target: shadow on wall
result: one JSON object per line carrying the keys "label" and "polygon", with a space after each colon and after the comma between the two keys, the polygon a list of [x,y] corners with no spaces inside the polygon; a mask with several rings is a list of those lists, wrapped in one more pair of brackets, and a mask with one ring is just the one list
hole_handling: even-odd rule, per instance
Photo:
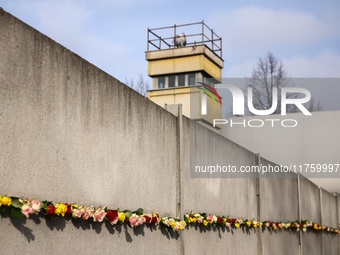
{"label": "shadow on wall", "polygon": [[151,232],[158,231],[159,227],[162,234],[169,239],[179,239],[180,233],[173,230],[169,228],[159,226],[151,225],[143,225],[132,228],[127,225],[128,224],[118,225],[119,224],[112,226],[108,221],[100,222],[78,220],[68,216],[62,218],[58,217],[54,217],[46,218],[44,215],[40,214],[38,215],[30,215],[30,219],[26,219],[25,217],[20,218],[16,218],[5,215],[1,215],[1,218],[9,218],[12,224],[20,233],[24,235],[28,243],[35,240],[35,236],[32,229],[26,226],[26,222],[29,220],[33,220],[36,225],[40,225],[44,220],[47,227],[52,231],[63,231],[65,228],[68,222],[71,222],[74,227],[85,231],[92,230],[99,234],[102,232],[103,227],[107,227],[106,228],[110,235],[118,234],[122,234],[123,231],[125,235],[126,242],[130,243],[133,242],[133,236],[145,236],[145,229]]}
{"label": "shadow on wall", "polygon": [[[29,219],[24,218],[26,217],[18,218],[11,217],[5,214],[0,216],[3,218],[9,218],[12,224],[20,233],[24,235],[28,243],[35,240],[35,236],[32,229],[25,226],[28,220],[32,220],[36,225],[40,225],[45,221],[46,226],[52,231],[63,231],[68,223],[72,223],[73,226],[80,231],[93,231],[99,235],[105,227],[110,235],[120,234],[125,234],[125,239],[127,243],[133,243],[133,236],[145,236],[145,229],[151,232],[160,230],[163,236],[167,237],[169,239],[177,239],[180,237],[180,233],[164,226],[146,225],[144,224],[134,228],[129,227],[127,224],[119,225],[118,224],[113,226],[107,221],[101,222],[87,221],[75,219],[70,216],[66,216],[62,218],[58,217],[54,217],[46,218],[43,214],[35,215],[31,215]],[[228,228],[224,228],[214,225],[205,226],[197,223],[191,223],[191,225],[185,228],[193,228],[201,233],[209,232],[210,231],[217,232],[219,239],[222,239],[222,234],[229,234],[234,235],[234,231],[240,231],[246,235],[251,235],[261,231],[261,233],[268,231],[270,235],[277,234],[283,231],[287,232],[287,230],[279,229],[275,231],[263,227],[258,229],[250,229],[243,225],[238,230],[234,227]],[[288,230],[290,235],[298,235],[299,233],[292,230]]]}

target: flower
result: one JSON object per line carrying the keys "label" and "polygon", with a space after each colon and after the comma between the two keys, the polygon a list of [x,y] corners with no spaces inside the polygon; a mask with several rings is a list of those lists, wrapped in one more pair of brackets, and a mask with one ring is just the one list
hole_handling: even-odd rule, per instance
{"label": "flower", "polygon": [[152,219],[151,224],[158,225],[160,221],[160,216],[159,215],[154,213]]}
{"label": "flower", "polygon": [[93,214],[93,221],[96,222],[96,221],[101,222],[103,221],[106,215],[105,209],[107,208],[105,207],[102,208],[101,206],[99,207],[98,207],[96,211]]}
{"label": "flower", "polygon": [[119,222],[120,221],[123,223],[126,217],[125,213],[124,212],[119,212],[118,215]]}
{"label": "flower", "polygon": [[82,217],[85,221],[86,220],[90,218],[93,217],[94,209],[94,207],[93,206],[87,207],[83,206],[85,207],[81,209],[84,211]]}
{"label": "flower", "polygon": [[143,214],[144,219],[145,217],[145,222],[148,223],[150,223],[152,219],[152,215],[150,214]]}
{"label": "flower", "polygon": [[217,221],[217,216],[213,215],[213,222],[216,223]]}
{"label": "flower", "polygon": [[251,221],[247,221],[246,223],[248,227],[250,227],[252,223]]}
{"label": "flower", "polygon": [[109,220],[109,221],[111,224],[112,225],[116,224],[118,221],[118,211],[116,210],[109,210],[106,215]]}
{"label": "flower", "polygon": [[47,207],[46,211],[51,217],[53,215],[55,211],[55,207],[52,205],[48,206]]}
{"label": "flower", "polygon": [[204,220],[203,223],[206,227],[208,225],[208,221],[206,220]]}
{"label": "flower", "polygon": [[12,203],[12,199],[9,197],[4,196],[4,197],[1,198],[0,196],[0,207],[1,205],[1,204],[6,206],[10,206]]}
{"label": "flower", "polygon": [[67,207],[67,211],[65,213],[66,215],[71,214],[72,210],[72,206],[69,204],[65,203],[65,204]]}
{"label": "flower", "polygon": [[24,204],[21,209],[22,213],[28,218],[31,213],[32,215],[34,211],[32,207],[31,208],[29,204]]}
{"label": "flower", "polygon": [[197,217],[197,221],[200,223],[204,222],[203,221],[203,217],[199,217],[198,219]]}
{"label": "flower", "polygon": [[60,213],[64,218],[66,211],[67,213],[67,205],[66,205],[61,202],[61,203],[56,205],[55,208],[55,215],[56,213],[59,217]]}
{"label": "flower", "polygon": [[81,218],[83,213],[85,212],[85,210],[84,206],[78,207],[77,205],[76,207],[72,206],[74,207],[72,211],[72,217],[77,218]]}
{"label": "flower", "polygon": [[236,223],[234,224],[236,228],[239,228],[240,226],[240,224],[238,223]]}
{"label": "flower", "polygon": [[220,223],[223,223],[223,219],[220,217],[216,220]]}
{"label": "flower", "polygon": [[31,203],[32,204],[32,208],[35,214],[38,214],[39,213],[41,209],[41,205],[39,201],[37,200],[32,200]]}
{"label": "flower", "polygon": [[134,213],[134,215],[133,213],[129,219],[130,225],[132,227],[133,227],[141,225],[146,221],[145,218],[146,217],[140,216],[138,215]]}
{"label": "flower", "polygon": [[[206,218],[206,219],[211,225],[214,221],[214,216],[212,215],[208,215]],[[215,217],[216,217],[216,216],[215,215]]]}

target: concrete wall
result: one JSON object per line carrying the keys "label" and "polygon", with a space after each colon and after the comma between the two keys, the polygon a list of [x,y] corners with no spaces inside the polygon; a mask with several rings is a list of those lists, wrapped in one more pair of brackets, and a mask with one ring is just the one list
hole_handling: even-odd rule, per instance
{"label": "concrete wall", "polygon": [[[176,173],[177,163],[176,118],[114,78],[52,40],[1,10],[0,15],[0,75],[1,95],[0,102],[1,116],[0,143],[1,165],[0,190],[2,194],[66,202],[97,206],[104,205],[115,208],[136,210],[140,207],[157,212],[164,216],[176,216]],[[123,229],[121,234],[109,227],[101,227],[94,224],[63,222],[52,223],[43,219],[19,221],[1,217],[0,240],[20,245],[8,245],[3,254],[34,253],[37,249],[42,252],[57,253],[62,246],[75,252],[79,248],[90,251],[98,249],[107,254],[117,251],[117,253],[134,253],[138,250],[148,254],[172,254],[178,243],[175,238],[168,238],[160,231],[140,230],[135,233],[130,229]]]}
{"label": "concrete wall", "polygon": [[[321,216],[320,191],[319,187],[307,179],[300,176],[300,183],[301,219],[304,220],[310,220],[317,223],[321,223]],[[307,232],[302,234],[302,249],[304,254],[322,254],[322,236],[318,234],[311,232]]]}
{"label": "concrete wall", "polygon": [[[307,164],[339,164],[339,158],[340,156],[338,148],[340,143],[340,136],[337,135],[340,124],[340,110],[335,111],[329,111],[313,112],[311,117],[300,113],[289,114],[289,117],[280,115],[262,116],[235,117],[227,120],[241,123],[244,118],[247,124],[250,119],[259,119],[265,121],[266,124],[260,128],[252,128],[247,125],[234,125],[231,129],[229,125],[221,125],[220,134],[255,153],[261,153],[262,156],[269,159],[278,164],[290,166],[291,164],[297,166]],[[323,187],[328,191],[340,193],[340,170],[318,173],[305,172],[303,168],[302,174],[309,178],[319,186]],[[299,124],[293,128],[286,128],[281,126],[279,122],[287,118],[296,120]],[[264,119],[276,119],[280,121],[277,121],[274,128]],[[282,157],[282,151],[285,151],[285,157]]]}
{"label": "concrete wall", "polygon": [[[321,206],[318,187],[305,180],[300,180],[301,197],[299,201],[297,179],[288,174],[274,179],[248,174],[246,178],[193,178],[190,173],[190,163],[194,160],[239,166],[257,164],[256,155],[233,142],[186,118],[177,117],[151,102],[117,80],[4,11],[0,10],[0,49],[6,49],[0,51],[0,119],[0,147],[1,163],[0,194],[4,194],[97,206],[106,205],[112,208],[135,209],[142,207],[147,211],[155,211],[163,216],[175,216],[191,210],[240,218],[268,220],[296,220],[300,215],[334,225],[339,212],[335,197],[323,190]],[[282,231],[276,232],[244,229],[225,231],[215,228],[208,230],[199,227],[186,229],[181,235],[161,229],[142,227],[134,229],[69,219],[46,219],[37,215],[29,219],[16,219],[0,216],[0,243],[4,254],[40,253],[59,254],[62,248],[77,255],[90,252],[134,254],[208,254],[298,254],[300,242],[307,245],[306,254],[313,254],[307,248],[311,245],[320,252],[323,246],[324,254],[333,254],[338,248],[338,236],[302,233],[303,240],[298,233]],[[274,164],[263,159],[262,164]],[[299,202],[302,209],[299,213]]]}
{"label": "concrete wall", "polygon": [[[299,219],[298,204],[298,180],[294,173],[276,173],[273,175],[269,174],[260,175],[260,216],[261,220],[267,220],[275,222],[290,222]],[[270,229],[263,232],[261,237],[262,249],[262,254],[273,254],[274,250],[276,254],[287,254],[287,248],[285,247],[289,242],[289,254],[299,254],[299,233],[292,231],[285,231],[277,230],[275,231]],[[271,162],[262,158],[260,162],[263,166],[276,165]],[[276,231],[280,232],[279,235]]]}
{"label": "concrete wall", "polygon": [[[216,215],[242,218],[257,219],[256,178],[193,178],[190,175],[190,161],[203,162],[217,162],[221,165],[227,165],[230,163],[236,165],[250,165],[255,163],[255,155],[241,147],[197,123],[185,119],[184,124],[184,160],[183,160],[185,172],[183,177],[184,191],[183,207],[185,212],[208,212]],[[184,233],[185,254],[212,254],[211,251],[215,254],[257,254],[257,240],[256,231],[235,230],[225,231],[214,229],[211,231],[202,231],[199,229],[191,228]],[[255,247],[250,250],[249,247]]]}

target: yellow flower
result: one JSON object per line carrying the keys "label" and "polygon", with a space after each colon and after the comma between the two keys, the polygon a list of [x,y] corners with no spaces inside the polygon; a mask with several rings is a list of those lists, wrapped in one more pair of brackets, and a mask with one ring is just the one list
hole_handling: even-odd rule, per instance
{"label": "yellow flower", "polygon": [[6,206],[10,206],[12,203],[12,199],[9,197],[3,197],[1,198],[0,196],[0,207],[1,205],[1,204]]}
{"label": "yellow flower", "polygon": [[240,227],[240,224],[236,223],[235,222],[235,227],[238,228]]}
{"label": "yellow flower", "polygon": [[246,223],[249,228],[251,226],[251,222],[249,221],[246,222]]}
{"label": "yellow flower", "polygon": [[74,204],[73,203],[72,207],[78,209],[79,208],[78,205]]}
{"label": "yellow flower", "polygon": [[204,220],[203,223],[206,227],[208,225],[208,221],[206,220]]}
{"label": "yellow flower", "polygon": [[275,230],[277,230],[277,226],[275,224],[274,229]]}
{"label": "yellow flower", "polygon": [[259,224],[260,228],[263,224],[261,221]]}
{"label": "yellow flower", "polygon": [[124,212],[119,212],[118,215],[119,222],[120,221],[123,223],[126,217],[125,213]]}
{"label": "yellow flower", "polygon": [[254,224],[253,227],[256,228],[257,228],[257,224]]}
{"label": "yellow flower", "polygon": [[182,230],[184,229],[184,227],[180,225],[179,229]]}
{"label": "yellow flower", "polygon": [[223,223],[226,223],[227,221],[227,219],[225,218],[223,218]]}
{"label": "yellow flower", "polygon": [[0,195],[0,208],[2,205],[2,197]]}
{"label": "yellow flower", "polygon": [[197,220],[197,218],[195,216],[193,219],[193,222],[196,222]]}
{"label": "yellow flower", "polygon": [[61,201],[61,203],[55,206],[55,215],[56,213],[59,217],[60,213],[64,218],[64,216],[67,211],[67,205],[64,205]]}

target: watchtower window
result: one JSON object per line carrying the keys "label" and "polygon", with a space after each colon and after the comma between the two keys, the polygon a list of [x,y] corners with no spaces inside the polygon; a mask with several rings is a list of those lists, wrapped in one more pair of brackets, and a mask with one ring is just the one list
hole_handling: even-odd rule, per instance
{"label": "watchtower window", "polygon": [[175,87],[176,83],[176,76],[174,75],[169,75],[168,77],[169,81],[168,85],[169,89],[171,87]]}
{"label": "watchtower window", "polygon": [[185,86],[185,74],[179,74],[178,77],[178,86]]}
{"label": "watchtower window", "polygon": [[159,76],[158,79],[158,88],[165,88],[165,76]]}

